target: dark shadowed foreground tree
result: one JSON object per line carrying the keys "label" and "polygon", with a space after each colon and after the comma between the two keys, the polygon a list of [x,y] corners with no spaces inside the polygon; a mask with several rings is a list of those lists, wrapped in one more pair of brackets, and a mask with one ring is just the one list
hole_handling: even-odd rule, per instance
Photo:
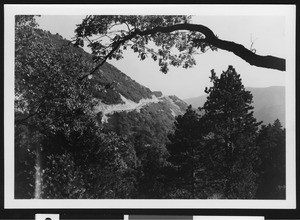
{"label": "dark shadowed foreground tree", "polygon": [[166,145],[170,155],[168,161],[172,164],[168,170],[166,181],[167,186],[166,188],[170,198],[185,199],[206,198],[204,186],[201,182],[204,180],[203,173],[204,168],[203,163],[202,156],[204,156],[203,147],[204,145],[202,140],[203,130],[199,121],[200,117],[196,111],[192,109],[192,106],[189,106],[185,114],[176,118],[175,125],[175,132],[169,135],[170,143]]}
{"label": "dark shadowed foreground tree", "polygon": [[257,139],[257,144],[259,147],[259,155],[261,162],[258,167],[259,179],[259,185],[257,193],[257,198],[262,199],[285,199],[286,174],[285,169],[286,171],[285,159],[286,155],[285,144],[285,129],[283,129],[279,120],[278,119],[272,124],[262,126]]}
{"label": "dark shadowed foreground tree", "polygon": [[170,177],[175,176],[176,184],[174,188],[181,197],[188,198],[216,198],[239,199],[250,199],[255,197],[256,187],[256,174],[253,167],[258,163],[257,145],[255,141],[259,124],[253,116],[252,98],[251,93],[245,90],[240,78],[233,67],[229,66],[228,70],[217,77],[214,71],[212,71],[211,79],[213,86],[206,90],[208,97],[200,114],[189,108],[184,116],[178,117],[175,124],[175,130],[174,134],[170,136],[171,143],[168,147],[170,155],[169,160],[175,170],[169,174]]}
{"label": "dark shadowed foreground tree", "polygon": [[[34,156],[35,164],[33,172],[35,181],[33,184],[35,198],[41,198],[42,194],[43,156],[43,149],[42,142],[45,137],[55,135],[59,133],[65,134],[66,138],[73,132],[83,133],[93,114],[92,108],[95,103],[92,99],[92,95],[88,92],[89,82],[78,83],[74,74],[79,71],[86,71],[85,66],[81,63],[85,61],[77,54],[73,54],[73,48],[68,47],[62,48],[58,48],[51,43],[51,35],[36,28],[36,24],[33,16],[16,16],[15,33],[15,119],[16,138],[15,146],[18,153],[19,149],[30,153],[31,157]],[[18,181],[18,175],[15,180]]]}
{"label": "dark shadowed foreground tree", "polygon": [[135,163],[135,151],[124,140],[114,133],[110,132],[104,133],[93,108],[97,103],[92,95],[93,88],[89,81],[81,82],[77,80],[78,73],[86,72],[93,63],[83,50],[70,46],[59,36],[37,29],[33,16],[16,16],[15,33],[15,161],[15,199],[30,198],[126,198],[130,197],[134,182],[131,171]]}
{"label": "dark shadowed foreground tree", "polygon": [[213,170],[212,181],[217,190],[227,198],[234,198],[247,199],[254,198],[256,190],[256,175],[254,171],[254,165],[258,163],[257,147],[255,142],[258,128],[261,123],[255,121],[257,120],[253,117],[252,94],[244,89],[240,76],[231,65],[228,70],[217,77],[214,71],[212,71],[211,79],[213,86],[206,90],[208,97],[206,102],[201,110],[204,111],[203,122],[208,136],[206,136],[208,153],[206,163],[210,170]]}
{"label": "dark shadowed foreground tree", "polygon": [[77,27],[75,31],[76,35],[75,45],[83,46],[85,41],[87,41],[98,64],[90,73],[83,76],[84,78],[91,74],[95,73],[98,68],[105,63],[107,59],[121,59],[123,51],[129,48],[138,53],[138,57],[142,60],[149,56],[158,63],[162,72],[167,73],[169,65],[177,67],[180,66],[187,68],[196,64],[193,55],[199,52],[203,53],[210,49],[213,50],[222,49],[233,53],[252,65],[260,67],[285,71],[285,59],[280,58],[268,55],[266,56],[257,55],[252,51],[237,43],[219,39],[215,33],[207,27],[200,24],[191,24],[191,16],[155,16],[151,15],[147,16],[127,16],[115,15],[103,16],[89,15]]}

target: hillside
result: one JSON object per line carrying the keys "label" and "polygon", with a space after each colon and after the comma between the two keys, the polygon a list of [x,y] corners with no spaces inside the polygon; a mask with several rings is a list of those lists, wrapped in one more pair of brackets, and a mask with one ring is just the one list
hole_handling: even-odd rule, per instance
{"label": "hillside", "polygon": [[[99,104],[94,111],[98,112],[102,111],[103,115],[108,115],[123,111],[128,112],[136,110],[138,112],[147,105],[162,102],[169,106],[170,112],[173,116],[184,113],[187,107],[186,103],[175,96],[165,96],[159,91],[152,92],[150,89],[138,83],[112,65],[106,62],[104,65],[99,68],[90,80],[93,86],[91,88],[95,98],[99,100]],[[54,35],[47,31],[43,31],[37,28],[37,32],[43,37],[50,39],[53,45],[57,48],[62,48],[70,45],[70,42],[65,39],[58,34]],[[95,64],[93,60],[93,56],[80,48],[73,47],[72,52],[76,53],[81,55],[87,67],[91,69]]]}
{"label": "hillside", "polygon": [[[149,89],[137,83],[132,79],[112,65],[107,62],[97,70],[91,79],[93,92],[94,96],[102,101],[102,103],[109,104],[118,104],[123,103],[122,96],[135,102],[139,102],[139,100],[144,99],[151,98],[153,94]],[[93,56],[82,49],[83,48],[73,47],[71,43],[58,34],[54,35],[47,31],[36,29],[37,33],[42,37],[41,40],[45,39],[50,40],[53,46],[60,50],[67,47],[74,53],[78,54],[82,57],[82,61],[86,67],[86,70],[92,70],[96,64],[93,60]],[[83,72],[82,74],[87,74]]]}
{"label": "hillside", "polygon": [[[285,126],[285,88],[281,86],[271,86],[273,87],[261,88],[257,88],[249,87],[245,88],[252,93],[253,97],[254,115],[258,121],[263,121],[264,125],[265,124],[273,123],[276,119],[280,120],[283,126]],[[206,100],[207,95],[203,95],[198,97],[190,98],[184,100],[187,104],[191,105],[195,108],[202,107]]]}

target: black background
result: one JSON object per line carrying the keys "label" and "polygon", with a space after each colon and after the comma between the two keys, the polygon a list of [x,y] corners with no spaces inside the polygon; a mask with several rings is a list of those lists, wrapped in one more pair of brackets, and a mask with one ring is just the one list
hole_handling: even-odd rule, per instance
{"label": "black background", "polygon": [[[298,158],[300,158],[298,146],[297,147],[298,137],[296,141],[296,159],[297,203],[296,201],[297,209],[90,209],[8,209],[4,209],[4,126],[4,41],[4,4],[83,4],[83,2],[77,1],[60,1],[56,0],[48,1],[26,1],[28,0],[18,1],[12,0],[1,3],[1,34],[1,66],[2,74],[0,74],[0,90],[3,95],[0,96],[1,100],[1,104],[0,113],[2,117],[0,119],[1,128],[0,137],[0,143],[2,147],[0,147],[0,176],[1,180],[0,185],[0,219],[34,219],[36,213],[60,214],[60,219],[122,219],[124,215],[177,215],[181,216],[194,215],[233,216],[263,216],[267,219],[300,219],[299,199],[300,195],[298,188],[300,183],[299,176],[299,163]],[[89,1],[85,0],[84,4],[114,4],[146,4],[166,4],[166,11],[169,4],[296,4],[296,77],[295,81],[296,85],[296,131],[299,131],[299,125],[298,121],[299,113],[297,110],[299,106],[299,88],[297,87],[299,84],[299,66],[298,62],[299,54],[299,13],[298,15],[299,6],[296,1],[291,1],[287,0],[283,1],[245,1],[241,0],[227,1],[217,1],[213,0],[207,1],[194,0],[176,1],[149,1],[145,0],[141,1],[133,0],[120,1],[112,0]]]}

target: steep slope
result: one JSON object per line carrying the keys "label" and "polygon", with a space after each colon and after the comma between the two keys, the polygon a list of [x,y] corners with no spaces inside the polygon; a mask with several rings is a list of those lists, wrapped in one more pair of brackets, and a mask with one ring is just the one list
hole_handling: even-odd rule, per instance
{"label": "steep slope", "polygon": [[[90,80],[92,84],[93,93],[96,98],[100,99],[102,103],[109,104],[118,104],[123,103],[122,96],[132,101],[137,102],[142,99],[148,99],[152,98],[153,94],[149,89],[139,84],[125,74],[109,63],[106,63],[98,69]],[[47,31],[37,29],[36,31],[44,38],[50,39],[52,43],[57,49],[61,49],[65,47],[71,48],[71,51],[78,54],[82,57],[82,61],[86,67],[86,70],[92,70],[96,64],[93,60],[93,56],[84,51],[82,48],[79,48],[70,46],[70,42],[58,34],[54,35]],[[87,74],[84,72],[80,74]]]}
{"label": "steep slope", "polygon": [[[99,104],[95,110],[97,112],[101,111],[104,115],[108,115],[123,111],[128,112],[136,110],[138,112],[144,107],[151,104],[161,102],[170,107],[170,112],[174,114],[174,116],[185,113],[187,104],[175,96],[166,97],[161,92],[157,91],[153,92],[148,88],[139,84],[111,64],[106,63],[99,68],[90,80],[93,85],[92,87],[95,98],[99,100]],[[41,30],[36,30],[46,35],[58,49],[70,44],[70,42],[62,38],[59,34],[53,35],[49,32],[45,32]],[[80,54],[85,60],[86,65],[92,69],[94,64],[92,55],[86,53],[82,48],[73,48],[74,53]]]}
{"label": "steep slope", "polygon": [[[257,88],[249,87],[245,88],[252,93],[253,97],[254,115],[258,121],[263,121],[264,124],[273,123],[276,119],[280,120],[283,126],[285,126],[285,88],[282,86],[271,86],[273,87],[261,88]],[[184,100],[187,104],[191,105],[195,108],[202,107],[206,100],[207,95],[202,95],[202,96],[190,98]]]}
{"label": "steep slope", "polygon": [[97,84],[99,89],[98,91],[94,91],[95,97],[101,99],[103,103],[108,104],[116,104],[123,103],[122,97],[126,97],[125,98],[138,103],[142,99],[152,99],[153,94],[151,90],[139,84],[133,80],[125,74],[113,66],[106,62],[97,72],[92,79],[91,79],[93,83]]}
{"label": "steep slope", "polygon": [[[113,114],[119,112],[128,112],[135,111],[140,114],[141,109],[145,109],[146,107],[154,104],[159,103],[164,106],[164,114],[171,114],[173,117],[171,121],[173,122],[175,116],[179,115],[184,113],[187,107],[187,104],[175,96],[165,96],[160,92],[153,92],[149,89],[139,84],[110,64],[105,64],[99,71],[100,73],[96,74],[93,78],[93,83],[97,84],[101,87],[99,90],[94,92],[95,96],[99,101],[99,105],[95,109],[96,112],[102,112],[102,122],[108,122],[108,117]],[[111,87],[106,89],[105,86],[107,85],[111,85]],[[157,109],[157,114],[163,109]]]}

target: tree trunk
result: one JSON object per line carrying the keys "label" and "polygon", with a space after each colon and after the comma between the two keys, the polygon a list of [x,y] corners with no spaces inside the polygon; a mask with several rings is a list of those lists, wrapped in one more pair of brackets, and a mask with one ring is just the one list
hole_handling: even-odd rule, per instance
{"label": "tree trunk", "polygon": [[42,190],[42,171],[41,154],[41,148],[39,144],[36,144],[36,157],[35,174],[35,187],[34,198],[36,199],[40,199],[43,197],[41,196]]}

